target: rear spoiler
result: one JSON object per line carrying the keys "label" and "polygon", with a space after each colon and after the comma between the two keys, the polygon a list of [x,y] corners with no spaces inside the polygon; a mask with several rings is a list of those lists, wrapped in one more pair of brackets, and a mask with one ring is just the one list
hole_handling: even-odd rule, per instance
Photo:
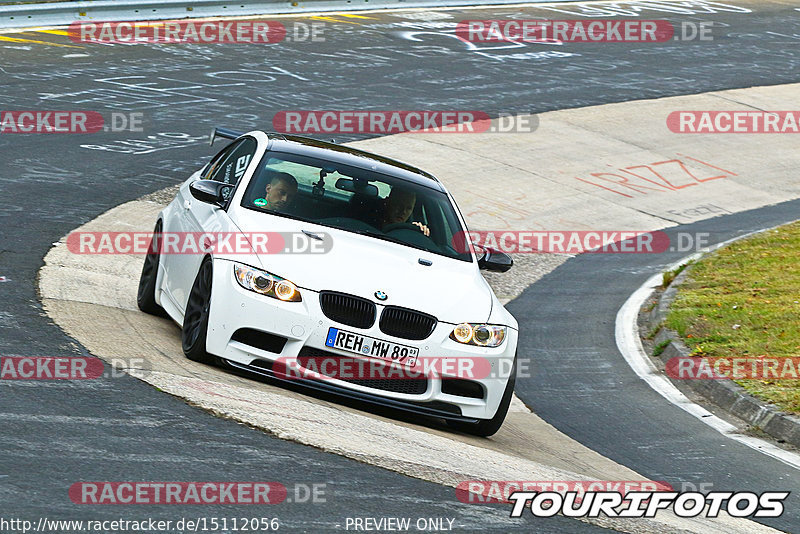
{"label": "rear spoiler", "polygon": [[210,136],[210,140],[209,144],[212,145],[217,137],[219,137],[233,140],[245,134],[243,132],[239,132],[225,128],[221,128],[215,127],[212,131]]}

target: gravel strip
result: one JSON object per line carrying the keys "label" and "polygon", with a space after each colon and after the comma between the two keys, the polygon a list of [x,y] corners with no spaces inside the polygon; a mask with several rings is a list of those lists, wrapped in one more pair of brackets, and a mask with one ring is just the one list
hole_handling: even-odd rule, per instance
{"label": "gravel strip", "polygon": [[143,196],[139,200],[152,202],[163,205],[165,206],[171,202],[178,192],[180,187],[183,184],[176,184]]}

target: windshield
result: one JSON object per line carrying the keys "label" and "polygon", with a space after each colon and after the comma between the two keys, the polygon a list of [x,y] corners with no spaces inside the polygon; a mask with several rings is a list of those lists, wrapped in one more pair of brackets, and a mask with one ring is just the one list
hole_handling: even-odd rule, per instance
{"label": "windshield", "polygon": [[463,229],[448,196],[444,193],[397,178],[367,170],[294,154],[267,152],[243,195],[242,207],[298,219],[404,245],[448,257],[471,262],[470,254],[455,250],[453,237],[462,235]]}

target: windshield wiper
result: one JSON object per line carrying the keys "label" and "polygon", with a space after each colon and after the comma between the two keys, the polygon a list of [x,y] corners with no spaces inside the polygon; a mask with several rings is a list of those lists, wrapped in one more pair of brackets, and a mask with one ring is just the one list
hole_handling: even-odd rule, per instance
{"label": "windshield wiper", "polygon": [[324,241],[323,237],[317,234],[307,230],[303,229],[301,232],[307,236],[319,241]]}

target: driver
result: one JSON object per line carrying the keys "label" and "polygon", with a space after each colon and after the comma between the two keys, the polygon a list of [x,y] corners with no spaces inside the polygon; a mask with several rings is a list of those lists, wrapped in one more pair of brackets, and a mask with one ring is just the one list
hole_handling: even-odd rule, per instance
{"label": "driver", "polygon": [[[392,187],[389,195],[384,201],[381,223],[382,228],[392,224],[407,223],[412,213],[416,203],[416,194],[412,191],[396,187]],[[410,223],[418,227],[425,236],[430,236],[430,231],[428,227],[420,222],[412,222]]]}
{"label": "driver", "polygon": [[297,181],[291,174],[283,172],[275,172],[271,180],[267,185],[265,189],[266,208],[276,211],[282,212],[290,205],[296,194],[298,189],[298,185]]}

